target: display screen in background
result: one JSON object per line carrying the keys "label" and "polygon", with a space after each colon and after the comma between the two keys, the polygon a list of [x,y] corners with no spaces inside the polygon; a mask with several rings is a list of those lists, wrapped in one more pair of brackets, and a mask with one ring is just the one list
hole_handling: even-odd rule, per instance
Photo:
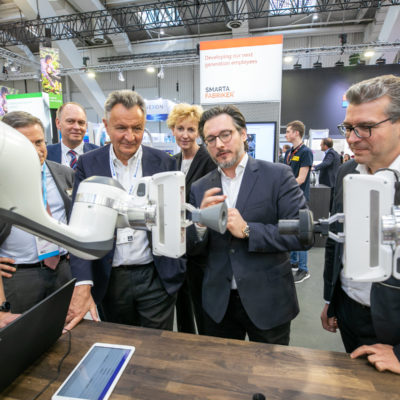
{"label": "display screen in background", "polygon": [[254,158],[267,161],[274,162],[275,146],[276,126],[276,122],[260,122],[256,123],[246,123],[247,130],[248,140],[249,149],[248,154]]}

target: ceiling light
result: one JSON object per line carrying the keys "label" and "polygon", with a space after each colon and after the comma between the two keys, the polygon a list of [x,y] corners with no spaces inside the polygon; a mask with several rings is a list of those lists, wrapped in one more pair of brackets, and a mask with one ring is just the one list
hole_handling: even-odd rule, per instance
{"label": "ceiling light", "polygon": [[293,61],[293,57],[291,56],[285,56],[284,58],[284,62],[289,63]]}
{"label": "ceiling light", "polygon": [[119,71],[118,75],[118,79],[119,81],[124,82],[125,80],[124,76],[122,72],[123,71]]}
{"label": "ceiling light", "polygon": [[87,72],[87,76],[92,79],[94,79],[96,76],[95,72],[92,70],[88,70]]}
{"label": "ceiling light", "polygon": [[155,68],[152,66],[148,66],[150,67],[147,67],[146,71],[149,73],[154,73],[155,72]]}
{"label": "ceiling light", "polygon": [[298,61],[293,65],[293,69],[298,70],[296,69],[301,69],[302,67],[302,66]]}
{"label": "ceiling light", "polygon": [[319,18],[318,14],[313,14],[312,20],[314,20],[314,21],[319,19]]}
{"label": "ceiling light", "polygon": [[160,34],[162,35],[166,34],[165,33],[164,29],[160,29]]}
{"label": "ceiling light", "polygon": [[376,53],[372,50],[369,50],[364,53],[364,57],[370,58],[371,57]]}
{"label": "ceiling light", "polygon": [[319,60],[319,57],[316,62],[313,63],[313,68],[322,68],[322,64]]}

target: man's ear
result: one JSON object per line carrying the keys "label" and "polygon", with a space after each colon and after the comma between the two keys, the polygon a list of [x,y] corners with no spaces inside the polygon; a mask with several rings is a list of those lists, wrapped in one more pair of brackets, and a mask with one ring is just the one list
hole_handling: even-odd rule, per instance
{"label": "man's ear", "polygon": [[55,121],[57,129],[61,130],[60,129],[60,122],[59,118],[56,118]]}

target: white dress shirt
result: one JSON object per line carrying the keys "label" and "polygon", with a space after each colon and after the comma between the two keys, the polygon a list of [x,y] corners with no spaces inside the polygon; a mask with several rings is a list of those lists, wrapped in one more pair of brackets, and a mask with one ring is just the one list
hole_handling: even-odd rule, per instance
{"label": "white dress shirt", "polygon": [[[0,257],[8,257],[14,259],[16,264],[33,264],[39,262],[38,253],[35,236],[14,226],[12,226],[10,234],[0,247]],[[53,178],[48,168],[46,168],[46,179],[47,199],[52,215],[52,217],[61,222],[65,223],[67,222],[63,199],[60,194]],[[64,249],[59,247],[60,255],[66,254],[68,252]]]}
{"label": "white dress shirt", "polygon": [[[147,232],[142,230],[136,230],[129,228],[117,229],[117,242],[112,263],[113,267],[117,267],[121,265],[142,265],[152,262],[153,258],[149,242],[147,236]],[[135,178],[142,178],[142,163],[141,165],[143,151],[141,145],[136,152],[128,161],[127,167],[117,158],[111,144],[110,149],[110,168],[114,179],[117,179],[128,193],[132,193],[135,185]],[[122,239],[129,237],[129,241]]]}
{"label": "white dress shirt", "polygon": [[[343,291],[352,299],[365,306],[370,306],[370,295],[372,283],[370,282],[356,282],[353,280],[346,278],[342,269],[340,278]],[[388,168],[393,169],[400,172],[400,156],[398,156]],[[356,170],[361,174],[371,174],[366,166],[362,164],[357,164]]]}
{"label": "white dress shirt", "polygon": [[82,141],[79,146],[73,149],[68,148],[62,141],[61,144],[61,156],[62,156],[61,160],[61,164],[70,167],[70,164],[72,156],[67,153],[71,150],[75,151],[77,154],[77,160],[84,152],[84,142]]}

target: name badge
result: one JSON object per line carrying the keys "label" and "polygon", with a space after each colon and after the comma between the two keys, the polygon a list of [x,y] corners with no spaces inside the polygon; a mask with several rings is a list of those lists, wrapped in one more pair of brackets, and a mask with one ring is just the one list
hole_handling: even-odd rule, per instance
{"label": "name badge", "polygon": [[134,236],[134,234],[133,229],[129,228],[119,228],[121,229],[117,229],[117,238],[116,243],[117,245],[122,244],[129,243],[133,242]]}
{"label": "name badge", "polygon": [[299,161],[300,160],[299,156],[293,156],[292,161]]}
{"label": "name badge", "polygon": [[59,246],[53,243],[41,238],[35,236],[38,254],[38,258],[39,260],[43,260],[50,257],[59,255],[60,254],[59,250]]}

